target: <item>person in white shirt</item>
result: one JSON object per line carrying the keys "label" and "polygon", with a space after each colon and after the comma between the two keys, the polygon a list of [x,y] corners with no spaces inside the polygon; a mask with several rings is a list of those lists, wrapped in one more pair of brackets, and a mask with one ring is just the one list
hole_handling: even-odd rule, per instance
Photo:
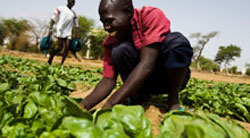
{"label": "person in white shirt", "polygon": [[68,54],[68,53],[70,46],[70,42],[72,38],[72,30],[74,26],[76,29],[76,33],[75,35],[77,39],[78,37],[78,30],[79,26],[78,21],[76,14],[72,9],[72,8],[75,4],[75,0],[67,0],[67,5],[65,6],[61,6],[57,8],[56,9],[53,14],[51,20],[50,25],[49,32],[48,36],[51,37],[52,33],[52,29],[55,23],[56,29],[56,36],[58,39],[58,48],[50,52],[50,56],[48,62],[51,66],[55,53],[56,54],[59,52],[65,47],[63,52],[61,64],[62,66],[64,62]]}

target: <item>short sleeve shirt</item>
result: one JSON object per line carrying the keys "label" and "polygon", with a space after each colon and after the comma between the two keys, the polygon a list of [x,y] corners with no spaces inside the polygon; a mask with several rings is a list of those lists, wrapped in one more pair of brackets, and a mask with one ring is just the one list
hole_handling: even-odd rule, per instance
{"label": "short sleeve shirt", "polygon": [[62,38],[71,37],[72,33],[73,26],[76,25],[74,26],[78,27],[78,20],[75,12],[71,9],[70,9],[66,6],[61,6],[57,8],[56,9],[53,14],[51,18],[56,24],[56,33],[57,37]]}
{"label": "short sleeve shirt", "polygon": [[[139,52],[142,47],[150,45],[156,43],[161,43],[164,39],[166,35],[170,32],[170,22],[168,19],[160,9],[152,7],[144,7],[141,9],[136,9],[135,8],[133,17],[130,22],[131,22],[132,30],[132,35],[133,43],[136,48]],[[115,39],[110,36],[106,36],[108,37],[103,41],[103,45],[105,49],[103,65],[103,77],[110,78],[115,78],[117,73],[115,71],[114,67],[113,67],[111,51],[112,51],[112,47],[115,43]]]}

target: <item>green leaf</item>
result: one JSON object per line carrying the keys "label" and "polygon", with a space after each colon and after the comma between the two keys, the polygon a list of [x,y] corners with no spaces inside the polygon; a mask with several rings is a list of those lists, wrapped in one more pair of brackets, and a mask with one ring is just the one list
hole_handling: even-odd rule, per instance
{"label": "green leaf", "polygon": [[78,117],[84,118],[88,120],[91,120],[92,122],[93,118],[92,115],[88,112],[80,107],[77,103],[77,102],[66,96],[64,96],[65,109],[64,114],[67,115],[72,115]]}
{"label": "green leaf", "polygon": [[144,113],[144,109],[140,106],[131,106],[117,105],[113,107],[112,112],[112,117],[119,121],[123,126],[125,131],[130,137],[137,138],[152,138],[152,133],[151,124],[149,120],[146,117]]}
{"label": "green leaf", "polygon": [[18,125],[12,126],[6,126],[3,130],[3,137],[14,138],[32,138],[36,137],[35,134],[33,134],[29,127],[30,126],[25,125],[21,123],[16,124]]}
{"label": "green leaf", "polygon": [[187,112],[179,111],[174,111],[167,113],[163,121],[161,128],[160,133],[157,137],[158,138],[166,138],[164,137],[173,138],[190,138],[222,138],[235,137],[248,138],[248,134],[246,130],[234,123],[232,125],[231,123],[222,121],[217,115],[211,114],[205,114],[204,112],[200,112],[193,114]]}
{"label": "green leaf", "polygon": [[59,85],[63,87],[66,87],[67,86],[67,82],[66,81],[61,79],[57,79],[58,86]]}
{"label": "green leaf", "polygon": [[70,131],[66,130],[58,129],[52,132],[43,132],[39,138],[72,138],[72,134],[71,136]]}
{"label": "green leaf", "polygon": [[29,102],[25,107],[24,109],[24,113],[23,117],[26,118],[31,118],[35,115],[38,110],[37,107],[34,102]]}
{"label": "green leaf", "polygon": [[72,82],[68,84],[67,87],[69,90],[75,91],[76,90],[76,86],[74,82],[73,84]]}
{"label": "green leaf", "polygon": [[71,134],[77,138],[103,138],[102,132],[100,128],[96,127],[92,121],[86,119],[74,117],[65,117],[60,127],[59,128],[64,130],[68,130]]}
{"label": "green leaf", "polygon": [[112,117],[112,113],[111,109],[103,109],[96,111],[94,114],[95,121],[93,122],[96,122],[96,125],[103,129],[104,132],[103,137],[108,138],[129,138],[129,136],[127,135],[123,126],[119,121],[120,120],[116,120]]}
{"label": "green leaf", "polygon": [[8,90],[10,87],[8,83],[2,83],[4,84],[0,84],[0,94]]}

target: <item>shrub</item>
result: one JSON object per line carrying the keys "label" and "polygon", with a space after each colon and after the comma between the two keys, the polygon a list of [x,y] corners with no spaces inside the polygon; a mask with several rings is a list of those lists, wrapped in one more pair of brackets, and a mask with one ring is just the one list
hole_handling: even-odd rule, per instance
{"label": "shrub", "polygon": [[250,76],[250,69],[249,67],[246,71],[246,75],[249,76]]}
{"label": "shrub", "polygon": [[[218,64],[217,64],[212,60],[204,57],[200,57],[200,64],[201,70],[207,71],[211,71],[216,72],[220,70],[220,68]],[[196,67],[196,63],[194,61],[191,66],[192,67]]]}

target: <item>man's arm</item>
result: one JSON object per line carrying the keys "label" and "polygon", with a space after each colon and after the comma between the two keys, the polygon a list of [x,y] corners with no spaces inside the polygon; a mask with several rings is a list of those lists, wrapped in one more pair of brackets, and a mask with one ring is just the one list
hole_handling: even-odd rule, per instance
{"label": "man's arm", "polygon": [[52,37],[51,36],[52,34],[52,30],[54,23],[55,25],[55,21],[53,20],[51,20],[50,23],[48,36]]}
{"label": "man's arm", "polygon": [[82,107],[88,110],[90,109],[107,97],[112,91],[115,86],[116,82],[116,79],[107,78],[103,78],[98,84],[92,92],[84,99],[83,100],[80,104]]}
{"label": "man's arm", "polygon": [[132,72],[128,77],[124,84],[122,86],[118,91],[114,93],[104,106],[105,107],[111,107],[116,104],[123,103],[126,99],[127,97],[132,95],[137,92],[142,85],[149,76],[150,76],[154,69],[156,65],[159,51],[160,47],[160,44],[155,44],[153,45],[147,46],[142,48],[140,55],[140,61],[133,71]]}
{"label": "man's arm", "polygon": [[80,39],[79,32],[79,27],[75,27],[75,37],[79,39]]}

